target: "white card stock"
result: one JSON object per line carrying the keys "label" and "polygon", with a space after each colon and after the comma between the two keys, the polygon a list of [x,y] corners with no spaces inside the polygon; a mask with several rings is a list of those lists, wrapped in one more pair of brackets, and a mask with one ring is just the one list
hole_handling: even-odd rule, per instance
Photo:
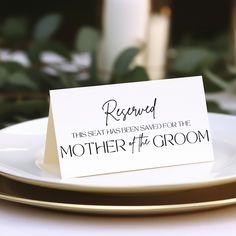
{"label": "white card stock", "polygon": [[202,78],[199,76],[173,79],[98,86],[55,90],[50,91],[50,107],[47,136],[44,159],[42,165],[47,169],[56,170],[62,178],[68,178],[142,169],[210,161],[214,160],[204,91]]}

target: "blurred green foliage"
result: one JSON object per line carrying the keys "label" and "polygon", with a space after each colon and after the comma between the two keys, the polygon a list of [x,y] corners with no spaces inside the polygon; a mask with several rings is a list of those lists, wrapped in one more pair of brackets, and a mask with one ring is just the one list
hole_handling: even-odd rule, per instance
{"label": "blurred green foliage", "polygon": [[[204,84],[205,92],[208,93],[224,91],[235,94],[236,96],[236,66],[232,62],[233,55],[232,54],[232,41],[230,38],[229,34],[225,32],[211,38],[202,39],[190,37],[183,37],[183,39],[174,49],[174,59],[169,63],[168,72],[168,78],[188,76],[202,75]],[[219,107],[217,103],[208,102],[208,111],[215,112],[228,113]]]}
{"label": "blurred green foliage", "polygon": [[[144,81],[149,79],[147,72],[144,67],[138,66],[131,66],[134,59],[140,52],[140,48],[132,47],[125,49],[115,60],[110,78],[105,80],[98,72],[97,63],[98,46],[101,38],[100,32],[88,25],[78,29],[74,38],[74,47],[70,48],[63,42],[57,40],[56,35],[62,25],[63,19],[62,15],[55,13],[41,17],[33,26],[28,19],[21,17],[9,17],[0,23],[0,127],[4,127],[13,123],[48,115],[48,91],[52,89],[67,88],[83,86],[100,85],[105,83],[120,83],[127,82]],[[232,64],[231,45],[230,37],[224,33],[209,39],[201,40],[189,37],[185,37],[181,42],[174,46],[172,53],[174,55],[168,64],[167,73],[168,78],[198,75],[203,75],[205,88],[206,92],[215,92],[223,89],[231,93],[236,93],[236,67]],[[75,63],[74,54],[84,54],[88,55],[90,61],[87,65]],[[208,107],[209,111],[215,111],[224,112],[215,103],[208,103]],[[42,59],[44,52],[52,53],[54,57],[53,62]]]}
{"label": "blurred green foliage", "polygon": [[[201,40],[190,37],[184,37],[182,41],[175,48],[174,56],[174,60],[170,64],[168,70],[168,77],[176,77],[185,76],[202,75],[204,79],[204,83],[206,92],[214,92],[219,91],[226,88],[221,86],[225,82],[225,83],[233,81],[235,77],[228,69],[229,65],[234,68],[232,64],[232,44],[229,36],[227,33],[223,33],[208,39]],[[214,80],[213,75],[217,75],[224,82],[218,83],[219,81]]]}
{"label": "blurred green foliage", "polygon": [[[48,112],[48,90],[53,89],[86,86],[103,84],[104,79],[100,78],[97,67],[97,50],[100,39],[100,34],[96,29],[86,26],[79,29],[75,36],[74,48],[68,48],[66,44],[57,40],[55,35],[60,28],[63,20],[62,15],[54,13],[44,16],[37,21],[34,25],[29,25],[29,19],[18,17],[10,17],[4,20],[0,25],[0,127],[4,127],[13,123],[40,117],[47,116]],[[125,50],[119,55],[114,64],[113,71],[110,78],[106,83],[120,83],[124,82],[148,80],[148,75],[143,67],[137,67],[129,68],[135,56],[141,51],[137,48],[133,47]],[[86,66],[74,63],[73,58],[73,53],[88,53],[90,60],[90,64]],[[52,55],[57,55],[56,61],[52,63],[41,59],[44,52],[55,53]],[[15,59],[9,58],[16,52],[21,52],[20,59]],[[21,63],[23,57],[24,63]]]}

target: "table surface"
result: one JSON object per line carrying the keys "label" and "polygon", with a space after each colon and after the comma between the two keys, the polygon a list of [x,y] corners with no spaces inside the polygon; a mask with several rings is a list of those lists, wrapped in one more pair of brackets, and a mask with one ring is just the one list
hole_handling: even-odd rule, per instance
{"label": "table surface", "polygon": [[101,236],[110,235],[137,235],[144,235],[145,232],[148,235],[206,235],[235,235],[236,229],[236,205],[212,210],[180,214],[133,217],[126,217],[93,215],[84,215],[76,213],[57,211],[23,205],[0,200],[0,227],[1,235],[35,235],[33,236],[52,235],[62,236],[69,235],[103,235]]}

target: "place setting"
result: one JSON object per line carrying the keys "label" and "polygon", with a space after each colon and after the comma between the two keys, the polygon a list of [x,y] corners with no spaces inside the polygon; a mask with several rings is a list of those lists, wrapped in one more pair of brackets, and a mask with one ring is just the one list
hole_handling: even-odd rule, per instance
{"label": "place setting", "polygon": [[202,210],[236,204],[236,143],[236,118],[232,116],[207,112],[202,78],[198,76],[167,80],[129,83],[69,89],[51,90],[49,117],[29,121],[10,126],[0,131],[1,142],[0,147],[0,198],[8,201],[50,209],[92,214],[132,215],[177,213]]}

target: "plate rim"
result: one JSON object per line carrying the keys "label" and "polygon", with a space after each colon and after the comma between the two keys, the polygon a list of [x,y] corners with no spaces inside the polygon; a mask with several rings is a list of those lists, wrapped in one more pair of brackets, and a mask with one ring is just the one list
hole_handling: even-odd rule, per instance
{"label": "plate rim", "polygon": [[178,213],[194,212],[199,211],[212,209],[234,205],[236,204],[236,198],[229,198],[209,201],[199,202],[184,203],[176,204],[154,205],[105,205],[69,203],[68,202],[64,203],[51,201],[44,201],[44,200],[15,196],[4,193],[1,190],[0,195],[0,200],[4,200],[10,202],[31,206],[47,209],[64,211],[81,213],[101,215],[137,215],[160,215]]}
{"label": "plate rim", "polygon": [[[114,193],[118,193],[125,192],[123,193],[148,192],[159,192],[176,191],[190,189],[202,188],[212,186],[222,185],[227,183],[231,183],[236,181],[236,172],[234,176],[229,176],[221,178],[217,180],[212,179],[208,181],[199,181],[191,183],[182,183],[162,185],[142,186],[126,186],[122,187],[118,186],[114,187],[111,186],[107,187],[91,185],[89,186],[72,183],[64,183],[53,181],[49,181],[29,178],[22,176],[18,176],[11,173],[7,173],[0,170],[0,176],[4,176],[8,178],[32,185],[50,188],[66,190],[77,191],[95,192]],[[8,129],[22,124],[28,122],[40,120],[47,118],[48,117],[44,117],[23,122],[10,126],[0,130],[0,132],[5,131]],[[208,115],[220,117],[224,117],[236,119],[236,116],[232,115],[217,113],[208,113]]]}
{"label": "plate rim", "polygon": [[132,186],[116,187],[108,186],[110,187],[94,186],[88,186],[70,183],[50,182],[45,181],[41,180],[32,179],[7,173],[0,171],[0,176],[6,177],[10,179],[31,185],[36,186],[49,188],[56,189],[72,191],[79,191],[97,193],[138,193],[167,192],[171,192],[183,190],[197,189],[222,185],[236,182],[236,176],[233,177],[231,176],[219,179],[220,180],[211,180],[203,182],[188,183],[178,184],[174,184],[151,186],[138,186],[140,187]]}

